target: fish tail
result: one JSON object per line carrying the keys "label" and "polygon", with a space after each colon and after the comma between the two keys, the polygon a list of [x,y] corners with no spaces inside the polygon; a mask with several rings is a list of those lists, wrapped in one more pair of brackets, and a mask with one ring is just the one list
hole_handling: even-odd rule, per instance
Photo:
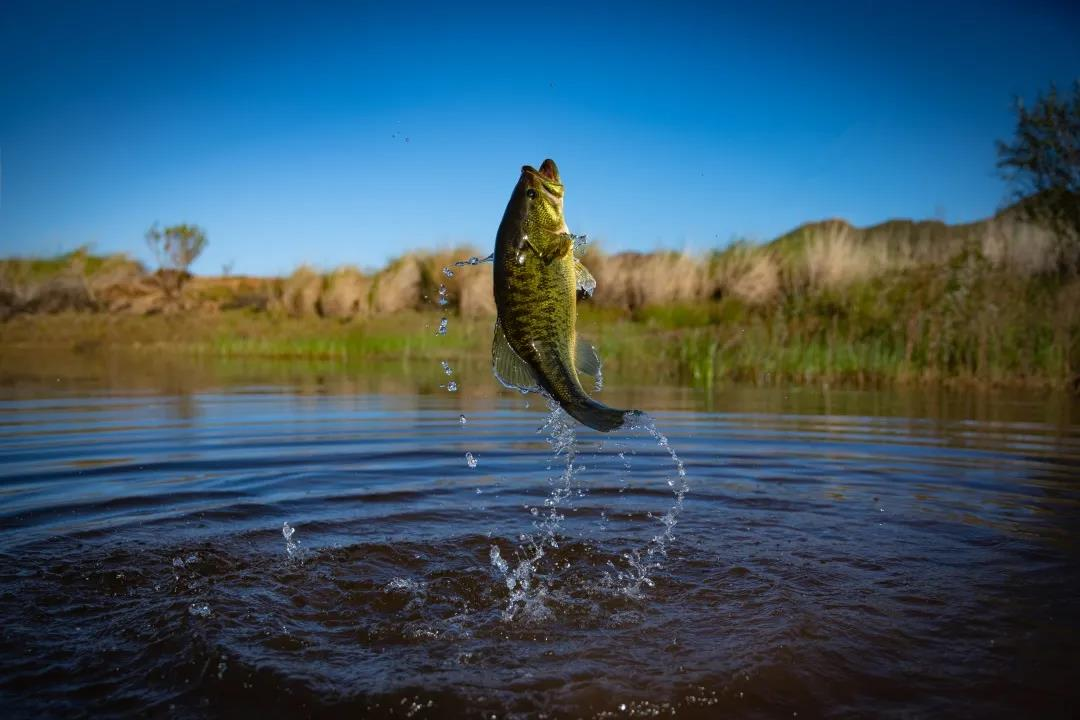
{"label": "fish tail", "polygon": [[569,415],[586,426],[602,432],[611,432],[624,426],[628,419],[641,415],[640,411],[611,408],[590,398],[581,387],[580,381],[572,363],[564,354],[541,343],[534,343],[531,348],[540,355],[541,361],[538,366],[540,386],[549,393]]}
{"label": "fish tail", "polygon": [[622,428],[627,421],[628,417],[639,415],[641,411],[611,408],[588,398],[583,397],[567,402],[559,401],[565,411],[582,424],[602,432],[609,432]]}

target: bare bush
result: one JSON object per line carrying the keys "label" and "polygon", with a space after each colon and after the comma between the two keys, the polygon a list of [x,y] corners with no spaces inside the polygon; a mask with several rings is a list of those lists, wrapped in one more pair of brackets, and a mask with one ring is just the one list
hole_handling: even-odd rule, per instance
{"label": "bare bush", "polygon": [[322,289],[323,281],[321,276],[309,266],[304,265],[298,268],[288,277],[284,279],[281,289],[280,303],[285,312],[296,317],[301,317],[317,314],[317,305]]}
{"label": "bare bush", "polygon": [[686,253],[678,252],[658,252],[649,254],[630,252],[608,255],[595,249],[585,256],[583,263],[596,279],[595,301],[600,305],[631,310],[665,304],[693,302],[701,299],[706,293],[706,268],[700,260]]}
{"label": "bare bush", "polygon": [[343,318],[364,317],[370,313],[371,280],[363,275],[357,268],[347,266],[339,268],[328,275],[325,281],[325,286],[318,301],[318,308],[321,315],[334,318]]}
{"label": "bare bush", "polygon": [[376,313],[391,313],[414,308],[420,300],[421,292],[421,268],[414,255],[407,255],[393,262],[375,276],[372,294],[372,307]]}
{"label": "bare bush", "polygon": [[494,298],[493,271],[491,265],[482,265],[475,267],[463,267],[455,276],[459,278],[459,298],[458,302],[460,313],[466,317],[493,317],[496,313]]}

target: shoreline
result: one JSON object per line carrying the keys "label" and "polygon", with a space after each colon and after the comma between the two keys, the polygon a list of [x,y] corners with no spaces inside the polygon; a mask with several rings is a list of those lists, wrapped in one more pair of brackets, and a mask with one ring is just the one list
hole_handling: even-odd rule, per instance
{"label": "shoreline", "polygon": [[[332,368],[363,370],[366,365],[445,360],[478,364],[489,362],[492,319],[448,315],[450,332],[440,337],[435,331],[443,314],[433,311],[404,311],[379,318],[343,321],[326,318],[296,318],[243,311],[140,316],[68,312],[45,315],[21,315],[0,323],[0,372],[31,367],[42,354],[72,359],[119,355],[146,360],[153,358],[262,361],[269,363],[320,363]],[[628,381],[660,382],[707,390],[734,383],[766,387],[831,385],[847,388],[934,386],[982,390],[1029,389],[1080,396],[1080,377],[1049,372],[1052,366],[1030,366],[1026,372],[1011,372],[999,366],[960,366],[948,371],[916,363],[914,358],[886,352],[880,342],[837,339],[832,343],[792,335],[786,342],[752,333],[748,339],[745,328],[714,324],[680,327],[651,318],[618,317],[584,306],[579,316],[579,332],[596,345],[607,368]]]}

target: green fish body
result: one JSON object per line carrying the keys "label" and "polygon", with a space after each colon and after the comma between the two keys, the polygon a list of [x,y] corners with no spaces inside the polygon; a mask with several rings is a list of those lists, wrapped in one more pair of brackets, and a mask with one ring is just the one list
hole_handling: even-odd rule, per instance
{"label": "green fish body", "polygon": [[576,337],[576,304],[579,287],[589,292],[596,283],[574,255],[574,243],[563,218],[563,188],[555,162],[547,158],[538,170],[525,166],[511,196],[497,234],[494,261],[494,292],[498,315],[492,352],[494,373],[504,385],[526,391],[542,390],[555,399],[568,414],[587,426],[606,432],[620,428],[634,411],[614,409],[592,400],[582,387],[578,373],[598,375],[600,362],[592,346]]}

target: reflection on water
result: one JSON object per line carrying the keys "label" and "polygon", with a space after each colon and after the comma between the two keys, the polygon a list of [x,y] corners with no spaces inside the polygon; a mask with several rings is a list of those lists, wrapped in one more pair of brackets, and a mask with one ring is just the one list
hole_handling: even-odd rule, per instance
{"label": "reflection on water", "polygon": [[[439,717],[450,715],[690,716],[1065,715],[1074,704],[1080,588],[1076,533],[1080,516],[1080,433],[1075,399],[1008,393],[725,388],[706,398],[683,388],[628,387],[613,369],[604,396],[611,404],[649,409],[685,466],[692,484],[676,526],[665,522],[673,503],[673,458],[647,432],[609,437],[578,427],[572,446],[554,447],[546,410],[496,386],[482,360],[450,359],[461,390],[448,394],[444,370],[428,361],[368,368],[264,362],[231,363],[140,357],[17,357],[0,358],[0,702],[16,715],[214,715]],[[667,526],[674,537],[637,592],[627,592],[630,570]],[[543,562],[529,560],[540,542]]]}

